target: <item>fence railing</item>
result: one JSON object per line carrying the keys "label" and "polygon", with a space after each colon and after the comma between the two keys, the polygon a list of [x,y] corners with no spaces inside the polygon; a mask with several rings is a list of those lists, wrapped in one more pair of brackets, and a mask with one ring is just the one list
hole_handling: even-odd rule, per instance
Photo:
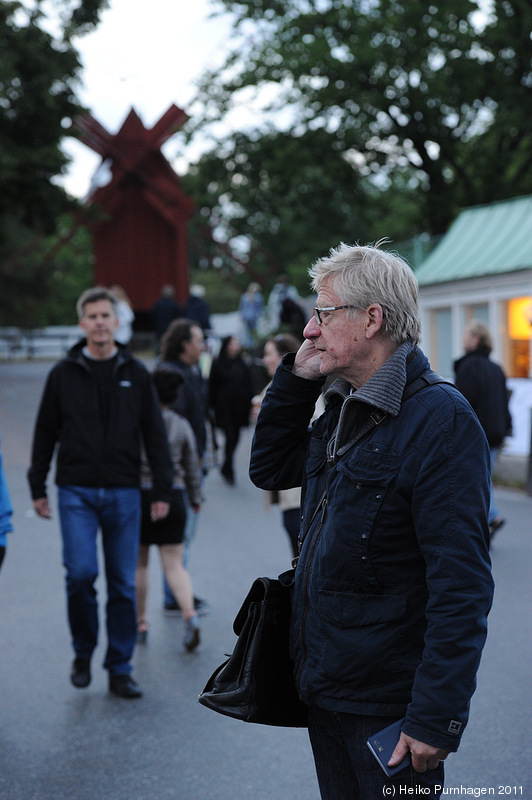
{"label": "fence railing", "polygon": [[82,333],[78,326],[51,326],[41,329],[22,329],[14,327],[0,327],[0,360],[24,360],[36,358],[54,358],[63,356],[72,345],[81,337]]}

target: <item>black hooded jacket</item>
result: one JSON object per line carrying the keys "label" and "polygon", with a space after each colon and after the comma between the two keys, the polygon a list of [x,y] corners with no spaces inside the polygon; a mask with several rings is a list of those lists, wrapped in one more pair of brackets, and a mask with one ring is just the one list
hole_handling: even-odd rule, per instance
{"label": "black hooded jacket", "polygon": [[57,485],[71,485],[97,487],[138,487],[140,483],[141,438],[144,443],[154,478],[154,498],[161,501],[169,501],[173,475],[165,428],[160,409],[148,371],[124,346],[118,344],[118,354],[112,377],[107,424],[103,425],[97,383],[88,361],[81,353],[86,343],[83,339],[73,347],[64,358],[53,367],[48,376],[35,425],[31,464],[28,474],[32,497],[36,499],[46,496],[46,480],[56,445],[58,446],[55,481]]}

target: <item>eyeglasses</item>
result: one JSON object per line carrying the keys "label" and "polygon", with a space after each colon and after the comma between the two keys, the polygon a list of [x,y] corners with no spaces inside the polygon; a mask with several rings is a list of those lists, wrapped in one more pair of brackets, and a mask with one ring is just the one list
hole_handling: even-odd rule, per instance
{"label": "eyeglasses", "polygon": [[324,321],[321,315],[325,312],[329,313],[337,310],[350,308],[354,308],[354,306],[348,305],[338,305],[340,306],[326,307],[319,308],[314,306],[313,310],[316,321],[318,325],[322,325]]}

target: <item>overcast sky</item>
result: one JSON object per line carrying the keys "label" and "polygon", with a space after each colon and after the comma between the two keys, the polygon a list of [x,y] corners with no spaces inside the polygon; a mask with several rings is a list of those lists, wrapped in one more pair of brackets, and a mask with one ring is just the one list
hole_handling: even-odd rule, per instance
{"label": "overcast sky", "polygon": [[[194,81],[204,69],[219,64],[229,41],[230,17],[208,19],[213,6],[206,0],[111,0],[109,9],[103,12],[100,24],[92,34],[75,41],[83,62],[82,85],[78,93],[81,100],[104,127],[112,133],[117,131],[133,106],[147,128],[155,124],[173,102],[186,111],[194,93]],[[71,194],[82,198],[86,193],[93,173],[101,159],[83,144],[66,138],[64,148],[75,159],[63,183]]]}

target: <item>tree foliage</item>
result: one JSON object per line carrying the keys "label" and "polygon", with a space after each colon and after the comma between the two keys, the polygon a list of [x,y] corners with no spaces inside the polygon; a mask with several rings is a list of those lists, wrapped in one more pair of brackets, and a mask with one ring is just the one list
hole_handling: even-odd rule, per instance
{"label": "tree foliage", "polygon": [[[91,236],[87,227],[73,225],[72,217],[68,214],[60,218],[57,224],[58,232],[48,237],[40,237],[33,247],[26,248],[23,240],[18,240],[19,252],[25,254],[12,263],[4,262],[2,273],[2,292],[0,296],[0,319],[3,325],[12,325],[23,328],[43,327],[47,325],[77,324],[75,304],[82,291],[90,284],[93,271],[93,257]],[[25,233],[23,229],[18,231],[19,236]]]}
{"label": "tree foliage", "polygon": [[236,45],[223,67],[204,76],[197,97],[204,111],[195,126],[202,131],[228,115],[253,91],[272,98],[265,113],[271,121],[290,118],[282,133],[258,127],[217,142],[196,166],[196,180],[210,187],[201,204],[205,217],[224,224],[226,236],[244,234],[274,262],[296,264],[299,256],[305,261],[308,250],[321,248],[345,236],[348,240],[445,232],[460,208],[532,192],[532,119],[530,115],[532,88],[532,6],[529,0],[493,0],[489,17],[479,15],[477,0],[427,0],[282,0],[218,0],[218,5],[234,13]]}
{"label": "tree foliage", "polygon": [[391,237],[402,236],[401,226],[411,214],[417,214],[415,200],[403,186],[401,213],[392,201],[385,207],[382,194],[369,182],[349,167],[328,133],[322,130],[309,130],[298,136],[273,130],[256,139],[239,133],[215,152],[207,154],[183,178],[184,187],[194,198],[200,210],[193,237],[199,266],[216,266],[228,276],[235,272],[243,289],[252,278],[267,286],[273,283],[278,273],[287,272],[301,291],[308,290],[307,270],[310,263],[340,241],[369,240],[382,223]]}
{"label": "tree foliage", "polygon": [[19,2],[0,2],[0,275],[4,278],[3,288],[11,287],[13,298],[4,297],[0,324],[17,323],[14,309],[34,307],[47,302],[45,288],[52,288],[46,270],[52,266],[45,256],[49,236],[53,236],[61,216],[75,204],[54,180],[66,169],[68,158],[61,149],[61,142],[74,116],[83,110],[75,95],[81,65],[71,37],[89,30],[97,23],[99,11],[107,5],[107,0],[86,0],[82,2],[62,2],[57,4],[59,15],[52,23],[57,35],[49,33],[51,20],[46,18],[38,1],[30,6]]}

